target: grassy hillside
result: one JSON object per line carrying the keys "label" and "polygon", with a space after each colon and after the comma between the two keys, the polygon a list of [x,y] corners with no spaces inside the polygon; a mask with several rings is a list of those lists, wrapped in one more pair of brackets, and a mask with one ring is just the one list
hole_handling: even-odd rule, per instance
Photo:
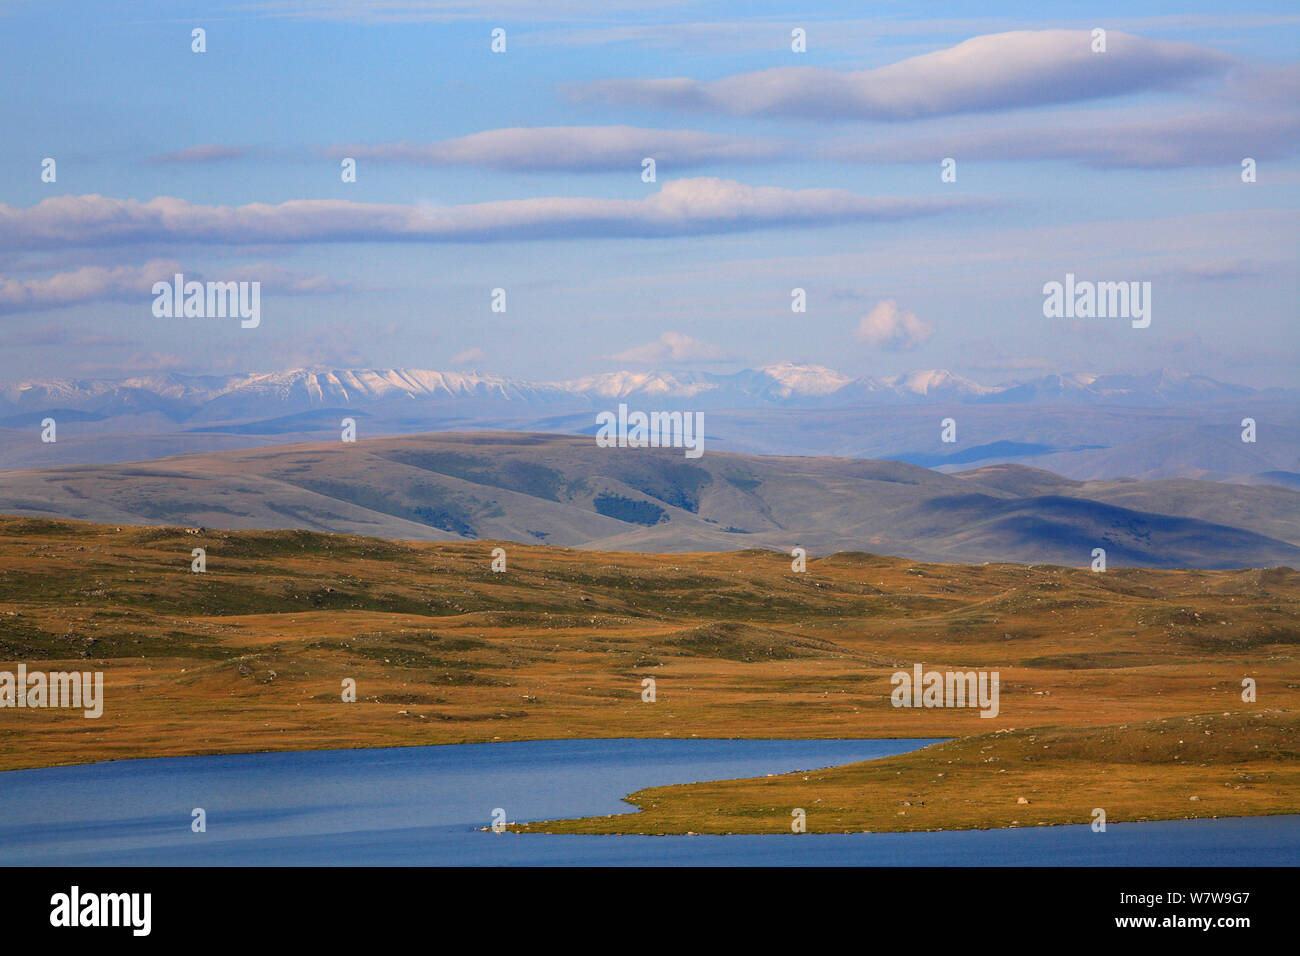
{"label": "grassy hillside", "polygon": [[1194,481],[1078,482],[1019,466],[999,466],[951,476],[901,462],[843,458],[754,457],[711,452],[694,461],[671,449],[601,449],[590,438],[509,433],[386,438],[187,455],[141,463],[0,472],[0,512],[133,524],[183,524],[232,529],[279,528],[345,532],[408,540],[506,540],[602,550],[680,552],[805,547],[815,554],[859,550],[946,562],[1016,561],[1088,566],[1094,548],[1105,548],[1109,565],[1222,568],[1300,564],[1300,492],[1286,488]]}

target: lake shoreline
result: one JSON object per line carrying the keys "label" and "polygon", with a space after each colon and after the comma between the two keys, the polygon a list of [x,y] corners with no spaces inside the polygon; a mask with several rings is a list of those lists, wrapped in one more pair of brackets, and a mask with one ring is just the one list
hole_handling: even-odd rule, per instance
{"label": "lake shoreline", "polygon": [[[487,747],[465,745],[286,752],[118,762],[15,772],[0,786],[0,864],[149,866],[296,865],[830,865],[1145,865],[1154,859],[1173,865],[1210,860],[1229,865],[1274,864],[1300,861],[1300,814],[1152,823],[1114,823],[1104,837],[1083,826],[1028,825],[1004,828],[894,832],[828,830],[823,812],[808,806],[808,833],[792,834],[786,817],[775,828],[724,836],[702,831],[658,837],[636,832],[642,817],[622,795],[811,783],[830,795],[823,778],[871,766],[888,775],[897,762],[930,756],[961,741],[870,740],[607,739],[499,742]],[[613,829],[603,835],[529,832],[538,839],[518,840],[509,820],[548,820],[576,811]]]}

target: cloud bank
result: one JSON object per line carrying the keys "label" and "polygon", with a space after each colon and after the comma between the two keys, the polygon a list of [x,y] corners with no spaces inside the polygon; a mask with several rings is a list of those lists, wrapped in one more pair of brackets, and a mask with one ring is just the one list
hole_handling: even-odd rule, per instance
{"label": "cloud bank", "polygon": [[747,116],[779,116],[812,119],[860,119],[894,121],[1083,101],[1185,85],[1192,80],[1225,72],[1233,61],[1224,55],[1187,43],[1146,39],[1117,31],[1108,31],[1106,53],[1093,53],[1091,32],[1078,30],[1013,31],[974,37],[957,45],[870,70],[849,72],[810,67],[783,67],[730,76],[705,84],[689,78],[601,80],[569,88],[574,99],[610,105]]}
{"label": "cloud bank", "polygon": [[793,189],[751,186],[714,177],[672,180],[644,199],[544,198],[486,202],[459,206],[371,204],[329,199],[288,201],[278,204],[254,203],[236,207],[200,205],[165,195],[146,201],[90,195],[52,197],[26,209],[0,204],[0,248],[27,250],[45,248],[151,242],[236,245],[353,242],[477,242],[598,237],[674,237],[771,228],[906,219],[981,205],[965,200],[865,196],[838,189]]}

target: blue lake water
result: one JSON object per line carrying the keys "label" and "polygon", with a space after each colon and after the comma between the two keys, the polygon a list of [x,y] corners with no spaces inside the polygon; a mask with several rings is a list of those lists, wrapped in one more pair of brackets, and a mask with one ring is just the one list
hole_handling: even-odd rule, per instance
{"label": "blue lake water", "polygon": [[[605,739],[165,758],[0,773],[0,865],[1263,865],[1300,864],[1300,816],[1115,824],[1099,835],[1085,825],[913,834],[710,836],[568,836],[482,832],[499,806],[510,822],[633,811],[622,796],[648,786],[806,770],[896,754],[933,743],[928,740],[655,740]],[[207,833],[191,832],[191,810],[206,809]]]}

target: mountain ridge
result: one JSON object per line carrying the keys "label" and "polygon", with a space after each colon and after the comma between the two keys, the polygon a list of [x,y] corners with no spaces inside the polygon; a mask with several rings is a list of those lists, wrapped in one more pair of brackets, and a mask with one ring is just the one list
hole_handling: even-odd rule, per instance
{"label": "mountain ridge", "polygon": [[856,550],[955,563],[1007,562],[1088,566],[1094,548],[1105,548],[1110,564],[1173,567],[1300,566],[1300,491],[1274,485],[1241,485],[1189,480],[1078,482],[1038,469],[1010,466],[947,474],[904,462],[832,457],[753,456],[714,451],[687,461],[678,449],[606,449],[583,437],[533,433],[447,433],[285,445],[197,454],[114,465],[79,465],[0,472],[0,513],[144,525],[196,525],[234,530],[292,528],[415,540],[509,540],[602,550],[674,552],[806,548],[814,554]]}

